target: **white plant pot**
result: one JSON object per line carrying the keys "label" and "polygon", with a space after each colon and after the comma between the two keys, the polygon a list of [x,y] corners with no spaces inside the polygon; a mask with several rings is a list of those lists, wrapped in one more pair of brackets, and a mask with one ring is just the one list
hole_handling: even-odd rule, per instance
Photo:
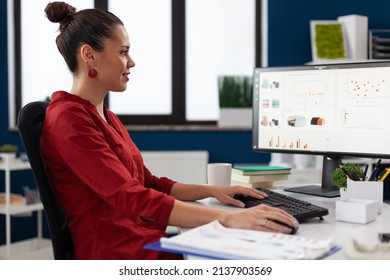
{"label": "white plant pot", "polygon": [[13,160],[16,158],[16,152],[8,153],[1,152],[0,154],[0,158],[6,159]]}
{"label": "white plant pot", "polygon": [[339,189],[340,193],[340,200],[344,200],[348,198],[349,196],[348,197],[348,192],[347,188],[341,188]]}
{"label": "white plant pot", "polygon": [[252,108],[220,108],[220,115],[218,123],[218,126],[223,127],[232,127],[236,126],[241,127],[247,127],[251,128],[252,126]]}

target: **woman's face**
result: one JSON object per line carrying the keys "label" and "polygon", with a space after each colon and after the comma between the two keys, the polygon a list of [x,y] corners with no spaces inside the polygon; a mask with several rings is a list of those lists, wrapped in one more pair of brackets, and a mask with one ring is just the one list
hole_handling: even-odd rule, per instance
{"label": "woman's face", "polygon": [[118,25],[114,30],[114,39],[105,39],[104,44],[104,50],[96,54],[96,69],[98,73],[97,77],[95,79],[108,91],[112,91],[121,92],[125,90],[129,80],[130,68],[134,67],[135,65],[129,54],[130,45],[128,35],[123,25]]}

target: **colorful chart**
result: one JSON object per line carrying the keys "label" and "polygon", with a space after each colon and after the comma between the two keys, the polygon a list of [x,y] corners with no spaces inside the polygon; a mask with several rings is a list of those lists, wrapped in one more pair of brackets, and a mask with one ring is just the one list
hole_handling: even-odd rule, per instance
{"label": "colorful chart", "polygon": [[311,120],[311,125],[316,125],[321,126],[325,125],[325,119],[320,117],[313,117]]}
{"label": "colorful chart", "polygon": [[380,79],[376,78],[371,80],[365,79],[367,80],[350,79],[348,85],[348,89],[349,95],[352,95],[356,97],[375,97],[384,93],[385,87],[385,79]]}
{"label": "colorful chart", "polygon": [[261,87],[264,89],[278,89],[280,87],[280,83],[277,81],[271,81],[271,82],[267,79],[263,79],[261,82]]}
{"label": "colorful chart", "polygon": [[287,118],[287,123],[289,126],[296,127],[302,127],[306,125],[306,118],[304,116],[300,116],[298,115],[296,116],[291,116]]}
{"label": "colorful chart", "polygon": [[278,137],[273,137],[269,139],[268,144],[269,148],[281,148],[300,149],[308,149],[308,147],[309,147],[307,143],[302,143],[301,139],[299,138],[294,141],[284,142],[282,141],[280,136],[276,136]]}

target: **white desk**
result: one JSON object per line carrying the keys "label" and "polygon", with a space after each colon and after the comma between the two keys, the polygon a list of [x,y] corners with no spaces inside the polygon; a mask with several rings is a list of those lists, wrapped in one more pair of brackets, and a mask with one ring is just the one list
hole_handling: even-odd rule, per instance
{"label": "white desk", "polygon": [[[327,198],[288,192],[283,191],[281,188],[275,188],[271,190],[280,191],[286,195],[300,199],[326,208],[329,210],[329,214],[323,217],[324,221],[317,218],[306,221],[300,224],[299,231],[295,234],[298,236],[312,237],[318,239],[325,239],[330,237],[334,238],[335,244],[343,248],[351,238],[355,238],[357,241],[368,244],[375,244],[379,242],[378,233],[383,232],[390,232],[390,204],[383,204],[382,213],[378,215],[375,221],[367,224],[359,224],[346,222],[336,221],[335,216],[335,201],[339,200],[339,198]],[[199,203],[206,206],[225,209],[233,211],[237,211],[239,208],[223,205],[213,198],[209,198],[199,201]],[[341,250],[325,259],[347,259],[347,257],[341,248]]]}

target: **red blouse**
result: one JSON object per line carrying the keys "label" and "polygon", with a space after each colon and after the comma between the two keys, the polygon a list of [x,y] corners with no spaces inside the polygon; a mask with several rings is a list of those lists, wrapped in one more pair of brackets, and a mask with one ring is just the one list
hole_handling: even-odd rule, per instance
{"label": "red blouse", "polygon": [[169,194],[174,181],[164,177],[160,178],[153,176],[144,165],[140,152],[131,139],[128,132],[114,113],[104,108],[107,123],[100,117],[95,107],[88,101],[66,92],[61,91],[54,93],[46,114],[41,141],[41,153],[47,170],[48,178],[63,209],[74,244],[74,254],[76,259],[159,259],[178,258],[174,255],[143,249],[145,244],[159,240],[165,233],[169,216],[173,208],[174,198]]}

